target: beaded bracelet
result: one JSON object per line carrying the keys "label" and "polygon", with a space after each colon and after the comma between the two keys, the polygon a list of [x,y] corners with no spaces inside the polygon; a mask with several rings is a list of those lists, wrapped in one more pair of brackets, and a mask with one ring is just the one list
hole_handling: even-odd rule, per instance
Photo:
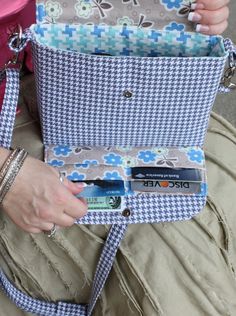
{"label": "beaded bracelet", "polygon": [[[10,163],[7,158],[7,160],[0,172],[1,175],[2,173],[2,169],[4,169],[5,175],[4,175],[1,183],[0,184],[0,204],[2,203],[5,196],[11,187],[24,162],[28,154],[24,149],[17,149],[12,152],[12,156],[10,153],[9,157]],[[8,168],[5,166],[8,165]],[[14,151],[14,156],[13,154]]]}

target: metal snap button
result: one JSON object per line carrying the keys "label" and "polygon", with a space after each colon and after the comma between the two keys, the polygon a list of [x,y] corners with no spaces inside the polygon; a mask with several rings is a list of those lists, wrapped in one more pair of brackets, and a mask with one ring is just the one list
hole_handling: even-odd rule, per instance
{"label": "metal snap button", "polygon": [[132,91],[126,90],[123,92],[124,97],[129,98],[131,98],[133,95]]}
{"label": "metal snap button", "polygon": [[122,215],[122,216],[127,217],[129,217],[131,214],[131,210],[127,208],[123,210]]}

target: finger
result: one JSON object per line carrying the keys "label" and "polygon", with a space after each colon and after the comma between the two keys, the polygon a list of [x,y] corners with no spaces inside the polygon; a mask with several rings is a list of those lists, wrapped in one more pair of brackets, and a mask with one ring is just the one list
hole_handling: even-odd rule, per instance
{"label": "finger", "polygon": [[85,200],[83,199],[79,199],[75,197],[72,196],[70,203],[70,205],[66,208],[64,212],[68,215],[72,217],[77,219],[83,217],[87,212],[87,204]]}
{"label": "finger", "polygon": [[[31,233],[40,233],[42,232],[41,229],[37,228],[30,224],[27,224],[30,222],[26,222],[21,216],[11,216],[11,213],[7,213],[8,215],[11,219],[14,224],[21,229],[26,232]],[[17,214],[14,209],[10,209],[12,210],[14,214]]]}
{"label": "finger", "polygon": [[62,187],[60,191],[55,194],[53,202],[54,202],[50,207],[45,203],[41,205],[39,210],[35,211],[35,213],[31,216],[24,216],[25,223],[31,225],[31,224],[39,221],[44,222],[56,223],[56,224],[64,226],[71,226],[71,219],[68,223],[63,221],[63,215],[66,213],[70,218],[75,219],[79,218],[83,216],[87,213],[87,206],[85,202],[76,197],[67,190],[66,188]]}
{"label": "finger", "polygon": [[230,1],[231,0],[198,0],[197,2],[192,4],[191,7],[192,10],[204,9],[212,11],[217,10],[225,6],[227,6]]}
{"label": "finger", "polygon": [[38,234],[43,232],[42,231],[42,230],[38,228],[35,227],[22,224],[18,224],[17,226],[19,227],[24,231],[28,233]]}
{"label": "finger", "polygon": [[84,184],[80,182],[74,183],[70,181],[66,178],[64,178],[63,181],[63,185],[73,194],[78,194],[83,190],[84,186]]}
{"label": "finger", "polygon": [[48,221],[43,219],[40,219],[31,214],[27,215],[29,216],[22,215],[20,219],[21,222],[23,222],[23,225],[27,227],[32,227],[37,228],[41,230],[50,230],[52,229],[54,224],[53,223],[52,221]]}
{"label": "finger", "polygon": [[72,217],[65,213],[62,214],[57,216],[59,217],[55,218],[54,224],[55,223],[57,227],[70,227],[75,223],[76,219]]}
{"label": "finger", "polygon": [[31,233],[36,234],[42,233],[42,230],[32,227],[33,228],[30,228],[27,232]]}
{"label": "finger", "polygon": [[87,200],[84,198],[80,198],[80,201],[84,203],[86,206],[87,208]]}
{"label": "finger", "polygon": [[41,222],[37,223],[32,223],[32,225],[33,227],[38,229],[42,231],[51,231],[49,230],[53,229],[54,225],[54,223],[44,222],[39,223]]}
{"label": "finger", "polygon": [[23,229],[29,232],[36,231],[40,232],[43,231],[50,231],[54,226],[54,224],[53,223],[40,221],[37,219],[34,221],[25,221],[23,217],[21,220],[23,221],[17,223],[17,225],[21,227]]}
{"label": "finger", "polygon": [[204,10],[199,10],[192,12],[189,13],[188,20],[192,22],[196,22],[200,23],[204,25],[212,25],[219,24],[228,19],[229,15],[229,11],[228,7],[223,7],[219,9],[214,11]]}
{"label": "finger", "polygon": [[217,35],[221,34],[226,30],[228,26],[228,22],[226,21],[223,22],[219,24],[213,25],[207,25],[197,24],[196,29],[196,31],[207,35]]}

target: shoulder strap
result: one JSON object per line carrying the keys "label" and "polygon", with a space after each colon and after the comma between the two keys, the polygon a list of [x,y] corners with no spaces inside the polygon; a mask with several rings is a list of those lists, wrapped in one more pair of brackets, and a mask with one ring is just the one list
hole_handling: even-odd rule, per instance
{"label": "shoulder strap", "polygon": [[14,69],[8,68],[5,72],[0,75],[0,82],[6,77],[6,86],[4,98],[2,108],[0,115],[0,146],[7,148],[9,148],[11,143],[15,119],[17,105],[19,93],[19,69]]}
{"label": "shoulder strap", "polygon": [[7,278],[4,273],[0,270],[0,287],[5,293],[16,305],[16,306],[25,311],[36,314],[40,316],[91,316],[99,295],[100,295],[112,267],[116,254],[117,250],[127,228],[127,224],[116,224],[111,226],[110,230],[99,260],[94,278],[91,297],[89,305],[83,304],[74,304],[66,302],[62,302],[52,303],[32,298],[22,292],[15,287],[13,285]]}
{"label": "shoulder strap", "polygon": [[102,252],[96,269],[92,290],[92,294],[88,308],[87,316],[91,315],[97,301],[98,297],[99,297],[107,279],[111,269],[120,243],[123,238],[127,228],[127,224],[115,224],[112,225]]}
{"label": "shoulder strap", "polygon": [[236,47],[232,41],[228,38],[227,38],[225,39],[224,40],[224,45],[225,49],[229,54],[229,58],[228,65],[227,69],[226,69],[220,85],[219,88],[219,93],[226,93],[230,92],[235,89],[236,89],[236,83],[232,81],[236,73]]}
{"label": "shoulder strap", "polygon": [[4,98],[2,108],[0,115],[0,146],[7,148],[9,148],[11,143],[17,105],[19,94],[19,82],[20,68],[15,68],[16,66],[21,64],[18,59],[20,52],[25,48],[27,44],[31,39],[29,32],[25,31],[22,35],[21,32],[21,28],[19,25],[19,31],[13,34],[10,38],[8,44],[10,50],[14,52],[13,58],[6,63],[4,69],[0,73],[0,84],[6,77],[6,85]]}

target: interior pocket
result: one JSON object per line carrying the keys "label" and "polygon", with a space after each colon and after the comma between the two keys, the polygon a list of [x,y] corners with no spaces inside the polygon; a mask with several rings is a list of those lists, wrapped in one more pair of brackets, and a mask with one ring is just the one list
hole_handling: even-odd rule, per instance
{"label": "interior pocket", "polygon": [[195,195],[206,195],[206,174],[204,152],[200,147],[185,147],[181,148],[169,147],[162,148],[158,147],[85,147],[53,146],[46,146],[45,153],[45,161],[49,164],[57,168],[70,180],[76,182],[82,182],[86,185],[79,197],[128,196],[134,196],[142,194]]}

